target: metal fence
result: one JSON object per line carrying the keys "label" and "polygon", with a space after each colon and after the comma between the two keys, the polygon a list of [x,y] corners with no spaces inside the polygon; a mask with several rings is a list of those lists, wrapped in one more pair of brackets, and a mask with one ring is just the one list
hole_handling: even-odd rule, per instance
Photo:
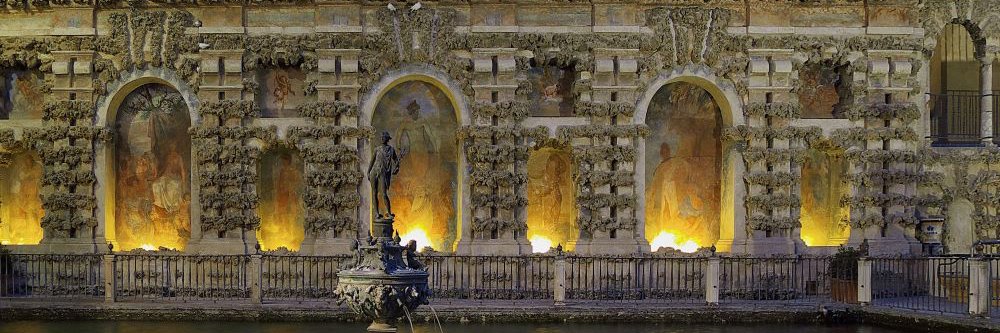
{"label": "metal fence", "polygon": [[571,256],[566,258],[566,291],[568,299],[583,300],[654,301],[658,300],[675,302],[684,301],[704,303],[706,282],[705,278],[706,258],[676,258],[645,256],[611,257]]}
{"label": "metal fence", "polygon": [[212,300],[243,298],[249,298],[248,275],[248,267],[249,257],[241,255],[173,255],[121,254],[115,255],[114,268],[115,298],[122,300],[151,299]]}
{"label": "metal fence", "polygon": [[931,94],[931,135],[935,144],[977,144],[981,141],[982,101],[982,93],[977,91],[950,90],[943,94]]}
{"label": "metal fence", "polygon": [[0,297],[104,297],[104,283],[101,266],[102,259],[101,255],[65,255],[43,254],[5,254],[0,254]]}
{"label": "metal fence", "polygon": [[[829,298],[834,287],[833,275],[830,269],[830,258],[822,257],[818,258],[728,258],[722,261],[720,267],[720,303],[744,301],[772,301],[776,300],[787,301]],[[839,281],[853,287],[855,297],[857,281],[848,277]],[[843,301],[850,302],[850,293],[845,293]]]}
{"label": "metal fence", "polygon": [[872,301],[874,305],[887,307],[947,313],[969,313],[969,258],[904,258],[894,259],[874,258],[872,262]]}
{"label": "metal fence", "polygon": [[421,262],[427,266],[430,274],[428,282],[435,298],[484,299],[545,299],[553,297],[553,283],[555,276],[554,265],[555,257],[538,255],[526,256],[478,256],[433,255],[420,257]]}
{"label": "metal fence", "polygon": [[284,255],[264,255],[261,259],[261,289],[263,301],[274,300],[321,300],[329,302],[334,301],[334,294],[337,284],[337,272],[345,267],[352,259],[348,256],[306,256]]}

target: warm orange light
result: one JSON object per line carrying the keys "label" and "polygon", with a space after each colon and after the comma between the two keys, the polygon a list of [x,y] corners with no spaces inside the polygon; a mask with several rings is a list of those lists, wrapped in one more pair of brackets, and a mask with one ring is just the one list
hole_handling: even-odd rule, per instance
{"label": "warm orange light", "polygon": [[688,239],[681,242],[677,234],[665,231],[661,231],[650,243],[653,252],[662,247],[675,249],[685,253],[695,253],[700,247],[694,240]]}
{"label": "warm orange light", "polygon": [[429,237],[428,236],[426,231],[420,227],[417,227],[404,234],[400,236],[400,243],[404,245],[408,244],[410,240],[416,241],[417,247],[417,251],[420,252],[425,247],[433,247]]}
{"label": "warm orange light", "polygon": [[139,246],[139,248],[144,249],[142,250],[152,251],[157,250],[157,246],[156,248],[154,245],[146,243]]}
{"label": "warm orange light", "polygon": [[33,153],[24,152],[14,155],[10,165],[0,170],[0,245],[28,245],[39,244],[43,237],[43,231],[40,222],[44,212],[39,194],[41,180],[43,172],[39,157]]}
{"label": "warm orange light", "polygon": [[533,253],[544,253],[549,251],[553,246],[552,242],[549,238],[539,235],[535,235],[529,239],[531,244]]}

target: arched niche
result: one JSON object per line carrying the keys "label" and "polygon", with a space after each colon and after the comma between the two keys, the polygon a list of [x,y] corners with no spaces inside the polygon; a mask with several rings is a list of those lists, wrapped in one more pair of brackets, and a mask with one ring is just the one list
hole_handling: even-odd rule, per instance
{"label": "arched niche", "polygon": [[176,89],[161,83],[147,83],[136,87],[124,96],[117,105],[112,124],[114,131],[113,157],[110,172],[114,179],[113,235],[117,245],[116,249],[127,250],[137,248],[152,250],[162,248],[183,250],[191,236],[191,157],[192,145],[188,130],[191,125],[188,106],[184,98]]}
{"label": "arched niche", "polygon": [[[936,144],[956,144],[979,143],[981,139],[981,82],[980,78],[983,53],[985,46],[985,40],[977,37],[979,28],[973,24],[950,23],[945,25],[938,36],[929,66],[931,101],[931,134]],[[970,27],[977,32],[972,34]]]}
{"label": "arched niche", "polygon": [[685,82],[675,82],[663,86],[654,95],[645,115],[645,123],[651,128],[651,135],[645,138],[644,152],[645,160],[645,194],[645,235],[654,251],[660,247],[666,247],[692,252],[702,247],[712,246],[720,239],[721,229],[723,178],[721,133],[723,122],[720,106],[706,89],[694,84]]}
{"label": "arched niche", "polygon": [[263,250],[274,250],[282,248],[294,251],[299,250],[305,237],[305,216],[304,193],[306,186],[304,175],[304,162],[300,153],[296,150],[284,147],[277,147],[269,150],[261,157],[258,167],[257,189],[260,201],[257,211],[261,221],[257,234],[258,242]]}
{"label": "arched niche", "polygon": [[574,182],[574,166],[570,147],[557,145],[544,145],[531,151],[527,163],[527,238],[531,243],[533,253],[546,252],[551,248],[561,244],[564,250],[571,251],[579,234],[576,222],[577,213],[576,200],[576,186]]}
{"label": "arched niche", "polygon": [[[458,223],[460,207],[460,147],[456,136],[459,126],[455,103],[450,95],[438,85],[426,80],[404,79],[388,87],[378,98],[372,116],[371,124],[378,132],[376,138],[384,131],[389,133],[400,157],[400,172],[392,178],[390,193],[395,221],[394,226],[405,243],[409,240],[417,240],[419,247],[429,246],[438,250],[450,250],[459,236]],[[373,142],[368,146],[369,153],[379,142]],[[374,208],[374,199],[369,192],[370,201]],[[362,165],[363,171],[367,171],[368,165]]]}
{"label": "arched niche", "polygon": [[43,168],[40,157],[34,151],[24,151],[12,155],[9,165],[0,168],[0,245],[28,245],[39,244],[43,237],[43,229],[41,225],[41,219],[44,214],[40,193]]}
{"label": "arched niche", "polygon": [[801,176],[800,195],[801,199],[800,216],[801,225],[800,236],[803,242],[808,246],[838,246],[846,243],[850,234],[850,227],[846,222],[850,216],[850,207],[841,205],[841,198],[850,193],[850,187],[845,178],[847,174],[849,165],[842,150],[811,148],[806,151],[807,155],[801,165]]}

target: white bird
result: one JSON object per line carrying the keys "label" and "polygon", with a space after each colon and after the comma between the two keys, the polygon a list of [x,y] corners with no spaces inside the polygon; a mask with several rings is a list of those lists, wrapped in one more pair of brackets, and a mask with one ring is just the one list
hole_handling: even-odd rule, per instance
{"label": "white bird", "polygon": [[411,11],[415,11],[418,10],[423,7],[422,6],[421,1],[420,3],[419,1],[412,6],[411,7]]}
{"label": "white bird", "polygon": [[206,49],[211,46],[210,44],[201,42],[198,44],[199,49]]}
{"label": "white bird", "polygon": [[391,3],[390,2],[387,6],[387,8],[391,11],[396,11],[396,10],[395,6]]}

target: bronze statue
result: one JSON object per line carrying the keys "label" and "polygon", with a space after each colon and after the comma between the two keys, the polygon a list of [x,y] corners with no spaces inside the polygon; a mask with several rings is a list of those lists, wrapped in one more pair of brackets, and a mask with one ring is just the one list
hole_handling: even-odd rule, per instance
{"label": "bronze statue", "polygon": [[391,211],[391,205],[388,193],[392,176],[399,172],[399,159],[394,148],[389,145],[390,136],[388,132],[383,132],[381,137],[382,141],[381,145],[375,148],[368,171],[369,180],[371,184],[375,212],[378,218],[383,218],[379,206],[379,191],[385,201],[386,213],[385,217],[391,218],[395,216]]}

